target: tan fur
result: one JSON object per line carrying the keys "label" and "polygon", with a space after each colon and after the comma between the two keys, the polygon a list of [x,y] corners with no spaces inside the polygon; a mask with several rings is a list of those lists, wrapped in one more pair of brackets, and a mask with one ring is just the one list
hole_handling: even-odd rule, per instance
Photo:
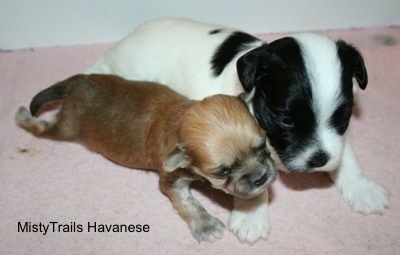
{"label": "tan fur", "polygon": [[190,108],[184,115],[184,122],[191,125],[181,125],[178,131],[181,138],[186,142],[187,150],[193,154],[193,160],[203,169],[209,174],[211,169],[216,168],[224,160],[232,162],[242,154],[248,152],[249,148],[257,147],[257,142],[262,142],[263,133],[262,129],[257,125],[254,118],[248,114],[243,114],[246,108],[243,102],[229,96],[216,95],[210,98],[207,98]]}
{"label": "tan fur", "polygon": [[[210,215],[190,193],[189,186],[191,181],[205,177],[215,187],[234,195],[250,197],[260,194],[275,177],[275,169],[268,155],[264,153],[264,149],[259,149],[260,145],[265,144],[265,134],[258,126],[243,102],[235,97],[223,95],[212,96],[201,101],[191,101],[173,91],[165,86],[153,83],[129,81],[112,75],[76,75],[49,88],[51,90],[63,89],[65,96],[61,102],[61,109],[52,123],[32,116],[26,108],[21,107],[16,114],[16,124],[37,136],[53,139],[79,142],[119,164],[133,168],[154,170],[160,173],[160,188],[171,200],[177,211],[187,223],[198,241],[221,238],[224,227],[223,223]],[[238,164],[243,162],[231,176],[231,182],[214,175],[220,166]],[[264,176],[268,176],[269,182],[254,188],[252,182]],[[38,101],[39,93],[32,101]]]}

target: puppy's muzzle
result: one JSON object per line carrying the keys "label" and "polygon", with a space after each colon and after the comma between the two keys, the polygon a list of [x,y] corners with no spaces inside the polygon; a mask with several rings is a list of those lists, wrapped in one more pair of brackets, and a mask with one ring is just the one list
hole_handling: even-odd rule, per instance
{"label": "puppy's muzzle", "polygon": [[271,166],[272,167],[264,167],[260,169],[255,169],[248,173],[242,176],[237,182],[235,186],[235,195],[240,197],[247,198],[251,198],[263,192],[267,187],[271,183],[276,179],[276,172],[275,167]]}

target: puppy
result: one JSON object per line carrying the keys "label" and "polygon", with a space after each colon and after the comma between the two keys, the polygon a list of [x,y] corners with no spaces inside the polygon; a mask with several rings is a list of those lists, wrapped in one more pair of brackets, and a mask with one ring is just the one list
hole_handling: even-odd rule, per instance
{"label": "puppy", "polygon": [[[162,19],[143,24],[132,33],[105,53],[88,72],[117,74],[129,79],[143,79],[162,82],[170,85],[174,89],[190,98],[197,99],[219,93],[235,95],[245,91],[254,95],[248,103],[251,111],[263,129],[267,131],[269,146],[278,168],[296,172],[327,171],[345,199],[350,203],[354,210],[363,213],[372,213],[381,212],[389,203],[389,194],[383,187],[363,175],[353,152],[347,132],[354,102],[353,91],[357,88],[353,84],[353,79],[363,91],[366,87],[368,80],[366,68],[362,57],[356,48],[341,40],[334,41],[323,36],[308,34],[302,34],[282,38],[269,43],[264,42],[246,33],[229,28],[183,19]],[[242,240],[252,242],[268,233],[268,228],[266,200],[256,205],[250,202],[251,210],[246,207],[249,202],[235,199],[236,206],[230,218],[230,227]]]}
{"label": "puppy", "polygon": [[[58,140],[79,142],[86,145],[88,149],[100,153],[109,159],[124,166],[158,171],[160,178],[160,189],[171,201],[175,208],[188,225],[194,237],[199,241],[210,241],[222,237],[224,225],[221,221],[210,215],[190,193],[189,184],[196,180],[206,180],[214,187],[234,196],[249,199],[259,196],[275,178],[276,171],[265,145],[266,141],[265,132],[259,127],[242,100],[236,97],[224,95],[217,95],[206,98],[201,101],[191,101],[165,86],[153,83],[128,81],[113,75],[77,75],[58,83],[38,93],[33,99],[30,105],[30,112],[24,107],[19,108],[15,116],[16,124],[36,136]],[[34,117],[49,109],[49,105],[54,103],[61,99],[61,107],[53,122]]]}

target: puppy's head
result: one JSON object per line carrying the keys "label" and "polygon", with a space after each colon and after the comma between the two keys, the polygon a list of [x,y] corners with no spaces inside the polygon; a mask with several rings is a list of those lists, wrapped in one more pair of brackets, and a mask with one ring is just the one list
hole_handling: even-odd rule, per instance
{"label": "puppy's head", "polygon": [[286,169],[293,171],[307,171],[311,170],[328,171],[336,169],[340,165],[345,139],[345,134],[348,127],[354,101],[353,96],[353,77],[361,89],[365,89],[367,84],[367,74],[363,59],[359,52],[352,46],[342,41],[336,42],[322,36],[305,34],[292,37],[283,38],[255,49],[242,56],[237,63],[238,74],[245,91],[249,92],[253,90],[254,95],[251,101],[251,106],[258,122],[267,132],[270,144]]}
{"label": "puppy's head", "polygon": [[266,147],[266,139],[264,131],[260,128],[242,101],[234,97],[222,95],[215,95],[197,103],[186,111],[180,122],[178,132],[180,144],[175,151],[170,154],[164,163],[164,169],[169,172],[182,167],[190,168],[197,174],[205,178],[216,188],[238,197],[251,198],[263,192],[266,188],[276,177],[276,171]]}

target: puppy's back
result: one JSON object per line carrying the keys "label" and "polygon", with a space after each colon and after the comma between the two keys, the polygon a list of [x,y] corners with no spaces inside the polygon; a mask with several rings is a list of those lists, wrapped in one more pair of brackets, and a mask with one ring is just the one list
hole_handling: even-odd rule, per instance
{"label": "puppy's back", "polygon": [[[74,141],[82,143],[87,146],[90,150],[98,152],[110,159],[121,164],[136,168],[152,168],[160,162],[148,162],[147,158],[148,140],[153,141],[155,147],[160,147],[156,135],[164,130],[174,122],[176,113],[180,109],[179,105],[183,102],[188,102],[186,98],[176,93],[167,87],[156,83],[129,81],[113,75],[93,75],[77,75],[56,84],[44,90],[34,97],[33,101],[40,101],[42,105],[36,104],[36,109],[39,113],[46,103],[61,99],[61,107],[54,122],[47,122],[31,116],[29,112],[19,111],[16,116],[17,124],[35,135],[57,140]],[[54,90],[63,92],[55,94]]]}
{"label": "puppy's back", "polygon": [[88,147],[101,153],[113,160],[137,168],[157,168],[161,162],[149,162],[159,157],[149,154],[149,148],[156,148],[161,154],[166,149],[159,139],[175,123],[176,115],[175,108],[187,99],[165,86],[154,83],[129,81],[115,76],[91,75],[89,83],[85,83],[83,87],[78,89],[71,95],[71,99],[66,106],[66,112],[81,114],[75,118],[79,121],[79,134],[85,134],[84,142]]}

